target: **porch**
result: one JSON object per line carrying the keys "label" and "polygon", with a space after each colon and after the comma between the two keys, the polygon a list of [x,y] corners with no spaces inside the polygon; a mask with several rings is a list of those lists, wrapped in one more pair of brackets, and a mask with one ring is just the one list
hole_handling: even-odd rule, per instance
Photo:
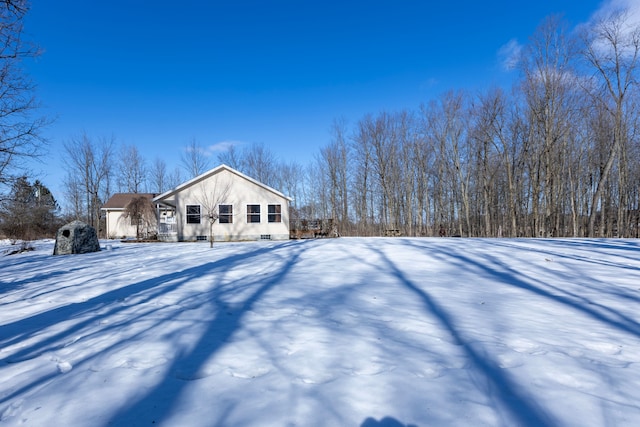
{"label": "porch", "polygon": [[166,242],[178,242],[178,231],[175,211],[175,207],[164,204],[156,204],[156,212],[158,220],[158,240]]}

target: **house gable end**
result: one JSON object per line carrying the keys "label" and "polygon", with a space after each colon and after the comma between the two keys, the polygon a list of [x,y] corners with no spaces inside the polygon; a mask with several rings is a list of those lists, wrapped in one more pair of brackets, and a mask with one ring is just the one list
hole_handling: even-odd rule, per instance
{"label": "house gable end", "polygon": [[[154,198],[159,217],[166,216],[165,212],[172,211],[170,215],[174,220],[173,225],[165,227],[175,230],[175,239],[179,241],[207,240],[211,234],[218,240],[289,239],[289,204],[292,199],[276,190],[225,165],[221,165],[182,184],[173,189]],[[224,206],[224,221],[218,219],[222,211]]]}
{"label": "house gable end", "polygon": [[260,187],[265,190],[285,199],[290,202],[292,199],[280,192],[224,164],[222,164],[178,186],[173,189],[159,195],[152,200],[155,202],[162,202],[173,197],[177,194],[191,187],[224,171],[228,172],[244,179]]}

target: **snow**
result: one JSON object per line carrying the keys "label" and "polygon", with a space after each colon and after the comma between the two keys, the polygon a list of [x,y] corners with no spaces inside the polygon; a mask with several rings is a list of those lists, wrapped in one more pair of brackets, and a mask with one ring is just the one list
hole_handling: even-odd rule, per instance
{"label": "snow", "polygon": [[[52,257],[53,241],[37,241],[35,251],[0,258],[0,424],[8,426],[86,426],[340,426],[373,427],[426,426],[640,426],[640,310],[640,240],[572,239],[339,238],[335,239],[277,242],[216,243],[212,250],[207,243],[136,244],[102,240],[103,252]],[[11,248],[7,241],[0,243],[0,253]]]}

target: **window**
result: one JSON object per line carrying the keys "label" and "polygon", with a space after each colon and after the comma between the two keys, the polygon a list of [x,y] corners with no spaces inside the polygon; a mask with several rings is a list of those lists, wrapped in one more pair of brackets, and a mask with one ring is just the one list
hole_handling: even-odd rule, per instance
{"label": "window", "polygon": [[259,223],[260,221],[260,205],[247,205],[247,223]]}
{"label": "window", "polygon": [[186,220],[187,224],[200,224],[201,222],[201,209],[200,205],[187,205],[186,208]]}
{"label": "window", "polygon": [[219,205],[219,223],[229,224],[233,223],[233,212],[232,205],[221,205],[223,204]]}
{"label": "window", "polygon": [[271,223],[279,223],[282,221],[281,214],[281,205],[277,204],[279,205],[268,205],[268,222]]}

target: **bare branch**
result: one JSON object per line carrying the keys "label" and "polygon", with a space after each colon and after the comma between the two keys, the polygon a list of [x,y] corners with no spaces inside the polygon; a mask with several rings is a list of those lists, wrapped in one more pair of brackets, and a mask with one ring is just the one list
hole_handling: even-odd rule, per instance
{"label": "bare branch", "polygon": [[46,141],[40,135],[40,130],[50,122],[46,119],[33,116],[35,110],[40,107],[33,96],[34,85],[22,70],[21,65],[22,59],[37,55],[37,50],[23,41],[23,16],[28,10],[28,4],[26,0],[0,0],[0,184],[7,184],[23,173],[21,169],[25,160],[38,156]]}
{"label": "bare branch", "polygon": [[200,193],[197,199],[204,210],[203,216],[208,220],[210,227],[210,245],[213,246],[214,237],[213,236],[213,224],[216,223],[219,217],[219,205],[222,203],[229,203],[228,199],[231,192],[231,182],[229,181],[220,182],[220,176],[215,176],[200,183]]}

